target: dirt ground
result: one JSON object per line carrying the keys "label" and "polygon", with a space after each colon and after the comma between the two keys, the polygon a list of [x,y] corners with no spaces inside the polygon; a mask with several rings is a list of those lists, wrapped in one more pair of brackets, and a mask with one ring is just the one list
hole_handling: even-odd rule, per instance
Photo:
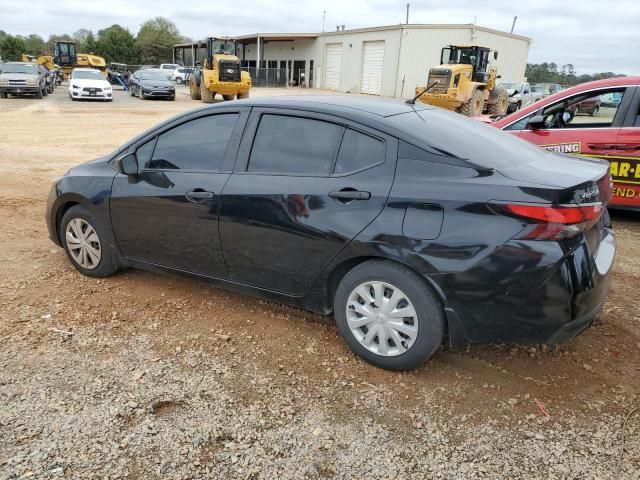
{"label": "dirt ground", "polygon": [[[622,454],[624,416],[640,405],[640,271],[640,215],[615,213],[614,220],[619,242],[612,289],[600,320],[574,341],[558,347],[487,345],[454,352],[445,347],[420,369],[406,373],[391,373],[371,367],[352,355],[338,337],[332,319],[220,290],[192,280],[129,270],[103,280],[84,278],[71,267],[62,251],[49,241],[44,221],[45,200],[52,181],[75,164],[101,156],[144,129],[179,112],[199,105],[182,92],[175,102],[141,101],[118,91],[113,104],[71,103],[63,87],[42,101],[31,99],[0,99],[0,478],[255,479],[295,478],[466,479],[640,479],[640,411],[627,420]],[[254,90],[254,96],[291,93],[283,90]]]}

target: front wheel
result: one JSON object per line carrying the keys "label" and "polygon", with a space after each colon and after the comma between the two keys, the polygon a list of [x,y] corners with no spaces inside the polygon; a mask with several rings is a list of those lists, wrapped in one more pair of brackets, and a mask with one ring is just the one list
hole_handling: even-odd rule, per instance
{"label": "front wheel", "polygon": [[231,101],[235,99],[235,95],[223,95],[224,102],[225,101]]}
{"label": "front wheel", "polygon": [[374,260],[360,264],[347,273],[338,286],[334,301],[334,312],[339,333],[354,353],[373,365],[390,370],[403,370],[415,368],[435,353],[443,341],[445,329],[445,317],[441,304],[429,286],[415,272],[400,264],[382,260]]}
{"label": "front wheel", "polygon": [[79,205],[75,205],[68,210],[62,218],[60,226],[61,237],[66,254],[73,266],[85,275],[93,277],[105,277],[113,274],[116,270],[108,239],[106,232],[96,218],[85,208]]}
{"label": "front wheel", "polygon": [[468,101],[463,104],[460,113],[466,116],[471,117],[477,116],[481,115],[483,110],[484,104],[484,96],[480,90],[476,90]]}
{"label": "front wheel", "polygon": [[237,99],[245,99],[249,98],[249,92],[245,92],[247,93],[241,93],[237,94]]}

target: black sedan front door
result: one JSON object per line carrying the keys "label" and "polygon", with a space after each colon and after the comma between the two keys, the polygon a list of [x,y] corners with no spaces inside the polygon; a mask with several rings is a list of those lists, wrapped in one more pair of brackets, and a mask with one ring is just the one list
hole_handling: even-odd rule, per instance
{"label": "black sedan front door", "polygon": [[242,126],[247,114],[240,109],[201,116],[171,127],[147,140],[136,149],[140,172],[137,176],[116,175],[112,188],[110,203],[111,219],[114,234],[121,252],[128,259],[218,278],[226,278],[226,271],[221,253],[218,230],[218,212],[220,193],[230,174]]}
{"label": "black sedan front door", "polygon": [[246,129],[235,170],[224,188],[221,199],[220,222],[221,241],[230,280],[290,295],[303,295],[329,262],[380,213],[386,202],[393,180],[397,142],[391,138],[357,125],[351,125],[326,116],[271,109],[254,109]]}

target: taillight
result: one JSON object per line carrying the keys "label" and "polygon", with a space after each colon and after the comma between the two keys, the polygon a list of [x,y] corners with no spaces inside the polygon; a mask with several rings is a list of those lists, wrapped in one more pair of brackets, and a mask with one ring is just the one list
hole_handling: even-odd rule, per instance
{"label": "taillight", "polygon": [[499,204],[492,204],[491,207],[499,213],[523,220],[528,225],[518,238],[533,240],[559,240],[572,237],[591,228],[600,218],[605,210],[601,202],[588,204],[572,205],[526,204],[509,203]]}

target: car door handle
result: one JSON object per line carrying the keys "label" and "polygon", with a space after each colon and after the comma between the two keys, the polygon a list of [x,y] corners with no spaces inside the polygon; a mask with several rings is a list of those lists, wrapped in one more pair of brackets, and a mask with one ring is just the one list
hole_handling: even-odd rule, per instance
{"label": "car door handle", "polygon": [[329,193],[329,197],[342,201],[345,200],[349,201],[352,200],[367,200],[371,198],[371,193],[364,191],[360,191],[353,189],[343,189],[339,191],[334,191]]}
{"label": "car door handle", "polygon": [[613,144],[587,144],[587,145],[590,149],[603,150],[611,150],[616,149],[617,145]]}
{"label": "car door handle", "polygon": [[201,200],[213,199],[215,195],[213,192],[201,190],[202,189],[196,189],[186,193],[185,196],[188,200],[196,203]]}

